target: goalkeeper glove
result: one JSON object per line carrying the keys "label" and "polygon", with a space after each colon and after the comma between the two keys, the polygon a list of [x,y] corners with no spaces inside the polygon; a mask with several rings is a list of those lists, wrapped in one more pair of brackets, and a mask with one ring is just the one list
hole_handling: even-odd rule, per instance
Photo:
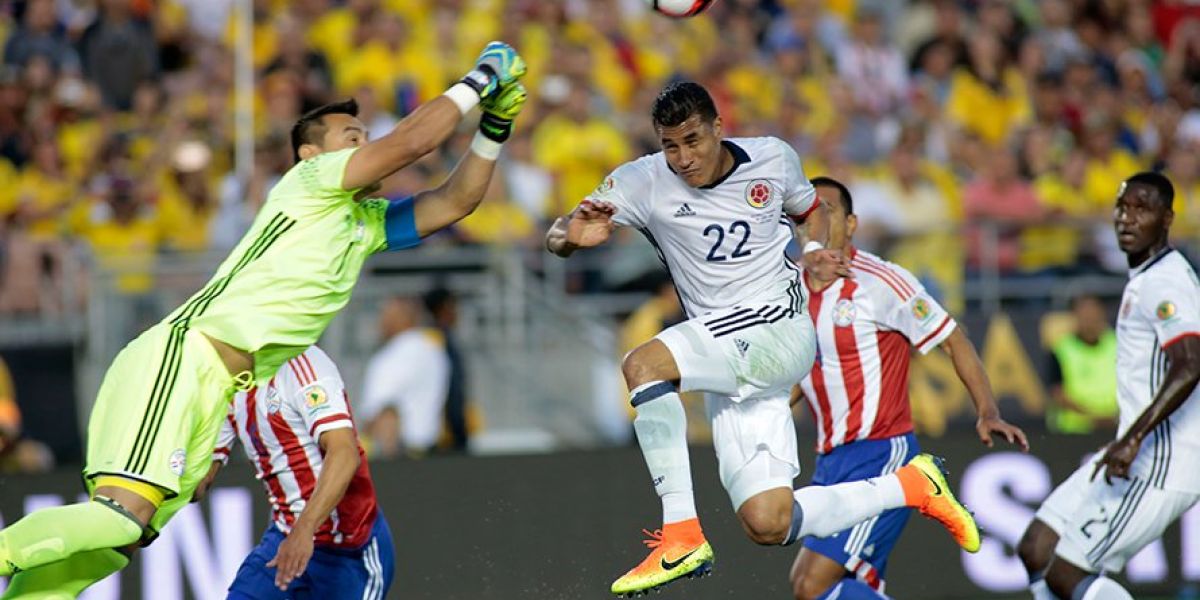
{"label": "goalkeeper glove", "polygon": [[498,143],[503,143],[508,139],[512,131],[514,118],[520,113],[527,98],[525,87],[518,82],[506,88],[502,88],[499,94],[484,100],[481,104],[482,114],[479,125],[480,131],[487,138]]}
{"label": "goalkeeper glove", "polygon": [[475,90],[482,101],[492,97],[502,90],[509,87],[526,74],[526,66],[524,61],[514,49],[506,43],[494,41],[488,44],[477,59],[473,69],[464,76],[460,81]]}

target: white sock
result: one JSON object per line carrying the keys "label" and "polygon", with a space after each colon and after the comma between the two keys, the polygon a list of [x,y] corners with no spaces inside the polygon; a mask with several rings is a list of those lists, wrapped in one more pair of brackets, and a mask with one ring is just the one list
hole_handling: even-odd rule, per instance
{"label": "white sock", "polygon": [[1056,596],[1051,592],[1044,579],[1039,578],[1029,584],[1029,588],[1034,600],[1057,600]]}
{"label": "white sock", "polygon": [[686,416],[682,402],[672,383],[658,381],[644,384],[633,390],[631,395],[636,414],[634,429],[656,491],[662,500],[664,524],[688,520],[696,517],[686,433]]}
{"label": "white sock", "polygon": [[825,537],[846,529],[888,510],[905,506],[904,492],[897,477],[892,474],[864,480],[842,483],[829,486],[806,486],[795,491],[794,496],[801,509],[799,529],[796,533],[796,537],[812,536]]}
{"label": "white sock", "polygon": [[1133,600],[1133,598],[1123,587],[1113,580],[1105,577],[1100,577],[1093,580],[1090,585],[1086,588],[1086,592],[1081,596],[1080,600]]}

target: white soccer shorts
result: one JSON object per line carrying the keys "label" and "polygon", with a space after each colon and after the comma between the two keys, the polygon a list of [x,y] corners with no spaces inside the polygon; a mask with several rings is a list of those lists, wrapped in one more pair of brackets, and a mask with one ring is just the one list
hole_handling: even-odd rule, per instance
{"label": "white soccer shorts", "polygon": [[1113,479],[1112,486],[1105,482],[1102,471],[1091,481],[1095,463],[1089,460],[1053,491],[1036,513],[1036,517],[1060,535],[1060,540],[1055,550],[1056,556],[1092,573],[1113,573],[1121,571],[1128,560],[1149,543],[1160,537],[1169,525],[1200,500],[1200,495],[1157,488],[1145,476],[1134,476],[1131,480]]}
{"label": "white soccer shorts", "polygon": [[714,448],[718,458],[721,479],[735,510],[746,500],[761,492],[778,487],[790,487],[800,472],[795,428],[789,403],[791,387],[802,379],[814,365],[816,341],[811,319],[781,306],[764,305],[729,309],[694,318],[667,329],[656,336],[670,350],[681,375],[680,391],[706,391],[706,408],[712,423]]}

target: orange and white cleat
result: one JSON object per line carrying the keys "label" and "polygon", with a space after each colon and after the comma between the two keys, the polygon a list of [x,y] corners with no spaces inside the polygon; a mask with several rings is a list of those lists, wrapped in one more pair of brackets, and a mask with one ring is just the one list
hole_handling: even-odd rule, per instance
{"label": "orange and white cleat", "polygon": [[946,478],[947,472],[943,467],[944,459],[928,454],[922,453],[914,457],[907,465],[895,472],[900,478],[908,506],[915,508],[923,515],[939,522],[947,529],[961,547],[968,552],[977,552],[980,547],[980,537],[978,527],[971,512],[956,499]]}
{"label": "orange and white cleat", "polygon": [[612,593],[621,597],[636,597],[661,587],[677,579],[702,577],[711,573],[714,560],[713,550],[704,537],[697,518],[664,525],[663,530],[643,531],[650,538],[643,541],[651,551],[648,557],[613,583],[611,589]]}

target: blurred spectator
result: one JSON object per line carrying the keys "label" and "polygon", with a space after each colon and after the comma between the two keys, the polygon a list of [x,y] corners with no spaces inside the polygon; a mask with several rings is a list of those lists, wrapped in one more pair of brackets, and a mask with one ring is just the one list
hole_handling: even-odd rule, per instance
{"label": "blurred spectator", "polygon": [[968,64],[954,76],[947,100],[947,117],[968,133],[978,136],[987,144],[993,147],[1005,141],[1013,129],[1027,121],[1030,115],[1026,83],[1018,70],[1013,67],[999,38],[993,32],[979,31],[969,41]]}
{"label": "blurred spectator", "polygon": [[83,33],[79,43],[85,74],[99,85],[105,104],[119,110],[127,110],[131,107],[134,90],[144,80],[153,78],[158,72],[158,50],[150,25],[136,16],[131,8],[132,0],[101,0],[98,18]]}
{"label": "blurred spectator", "polygon": [[463,451],[467,450],[470,433],[476,428],[478,417],[473,417],[474,407],[468,404],[467,391],[467,367],[465,358],[456,339],[455,331],[458,321],[458,301],[451,291],[441,288],[437,288],[426,293],[423,298],[424,305],[432,319],[435,328],[441,333],[445,346],[445,353],[449,367],[449,378],[446,395],[445,412],[445,420],[449,436],[449,445],[452,450]]}
{"label": "blurred spectator", "polygon": [[46,58],[55,72],[77,74],[80,70],[80,61],[65,32],[58,24],[54,0],[30,0],[25,5],[25,11],[21,24],[10,36],[4,46],[4,64],[22,68],[27,67],[34,57]]}
{"label": "blurred spectator", "polygon": [[534,159],[550,170],[557,182],[553,201],[548,208],[550,215],[561,215],[569,211],[603,180],[610,171],[629,157],[630,149],[622,133],[612,123],[601,118],[592,109],[592,96],[589,83],[571,82],[564,104],[550,113],[533,132]]}
{"label": "blurred spectator", "polygon": [[416,299],[401,297],[387,301],[380,311],[379,324],[383,345],[372,357],[367,365],[362,402],[362,416],[375,453],[385,457],[395,457],[404,452],[411,456],[421,456],[433,448],[441,434],[448,389],[451,382],[451,365],[444,340],[439,332],[420,326],[422,308]]}
{"label": "blurred spectator", "polygon": [[0,357],[0,473],[39,473],[51,470],[54,466],[54,457],[48,446],[40,442],[22,437],[21,416],[16,400],[15,391],[10,373],[4,361]]}
{"label": "blurred spectator", "polygon": [[895,114],[906,98],[909,82],[905,62],[898,49],[889,43],[881,16],[875,9],[863,7],[856,15],[852,38],[836,52],[838,77],[849,86],[851,104],[848,137],[846,148],[847,156],[851,161],[866,162],[874,160],[879,154],[879,149],[887,146],[888,126],[894,126]]}
{"label": "blurred spectator", "polygon": [[[1043,217],[1043,209],[1030,184],[1019,177],[1017,158],[1010,152],[1004,151],[995,154],[978,178],[966,187],[963,194],[965,213],[969,223],[969,262],[977,267],[993,258],[1002,271],[1010,272],[1016,270],[1021,249],[1020,239],[1022,228],[1039,222]],[[983,256],[994,252],[994,256]]]}
{"label": "blurred spectator", "polygon": [[1071,298],[1071,311],[1074,318],[1074,329],[1054,342],[1052,347],[1050,377],[1052,404],[1047,408],[1047,426],[1054,432],[1070,434],[1086,434],[1101,429],[1115,428],[1117,413],[1117,385],[1114,365],[1116,361],[1116,334],[1110,326],[1105,306],[1097,296],[1081,295]]}
{"label": "blurred spectator", "polygon": [[966,66],[967,58],[967,45],[964,27],[964,16],[959,3],[954,0],[937,0],[933,1],[935,20],[934,30],[930,36],[918,44],[909,63],[909,69],[918,73],[929,60],[929,54],[936,52],[944,53],[948,57],[951,67]]}
{"label": "blurred spectator", "polygon": [[1066,0],[1043,0],[1037,4],[1040,12],[1041,26],[1035,38],[1040,41],[1045,53],[1045,66],[1051,73],[1060,73],[1065,70],[1068,62],[1085,58],[1085,50],[1076,32],[1072,28],[1072,5]]}

